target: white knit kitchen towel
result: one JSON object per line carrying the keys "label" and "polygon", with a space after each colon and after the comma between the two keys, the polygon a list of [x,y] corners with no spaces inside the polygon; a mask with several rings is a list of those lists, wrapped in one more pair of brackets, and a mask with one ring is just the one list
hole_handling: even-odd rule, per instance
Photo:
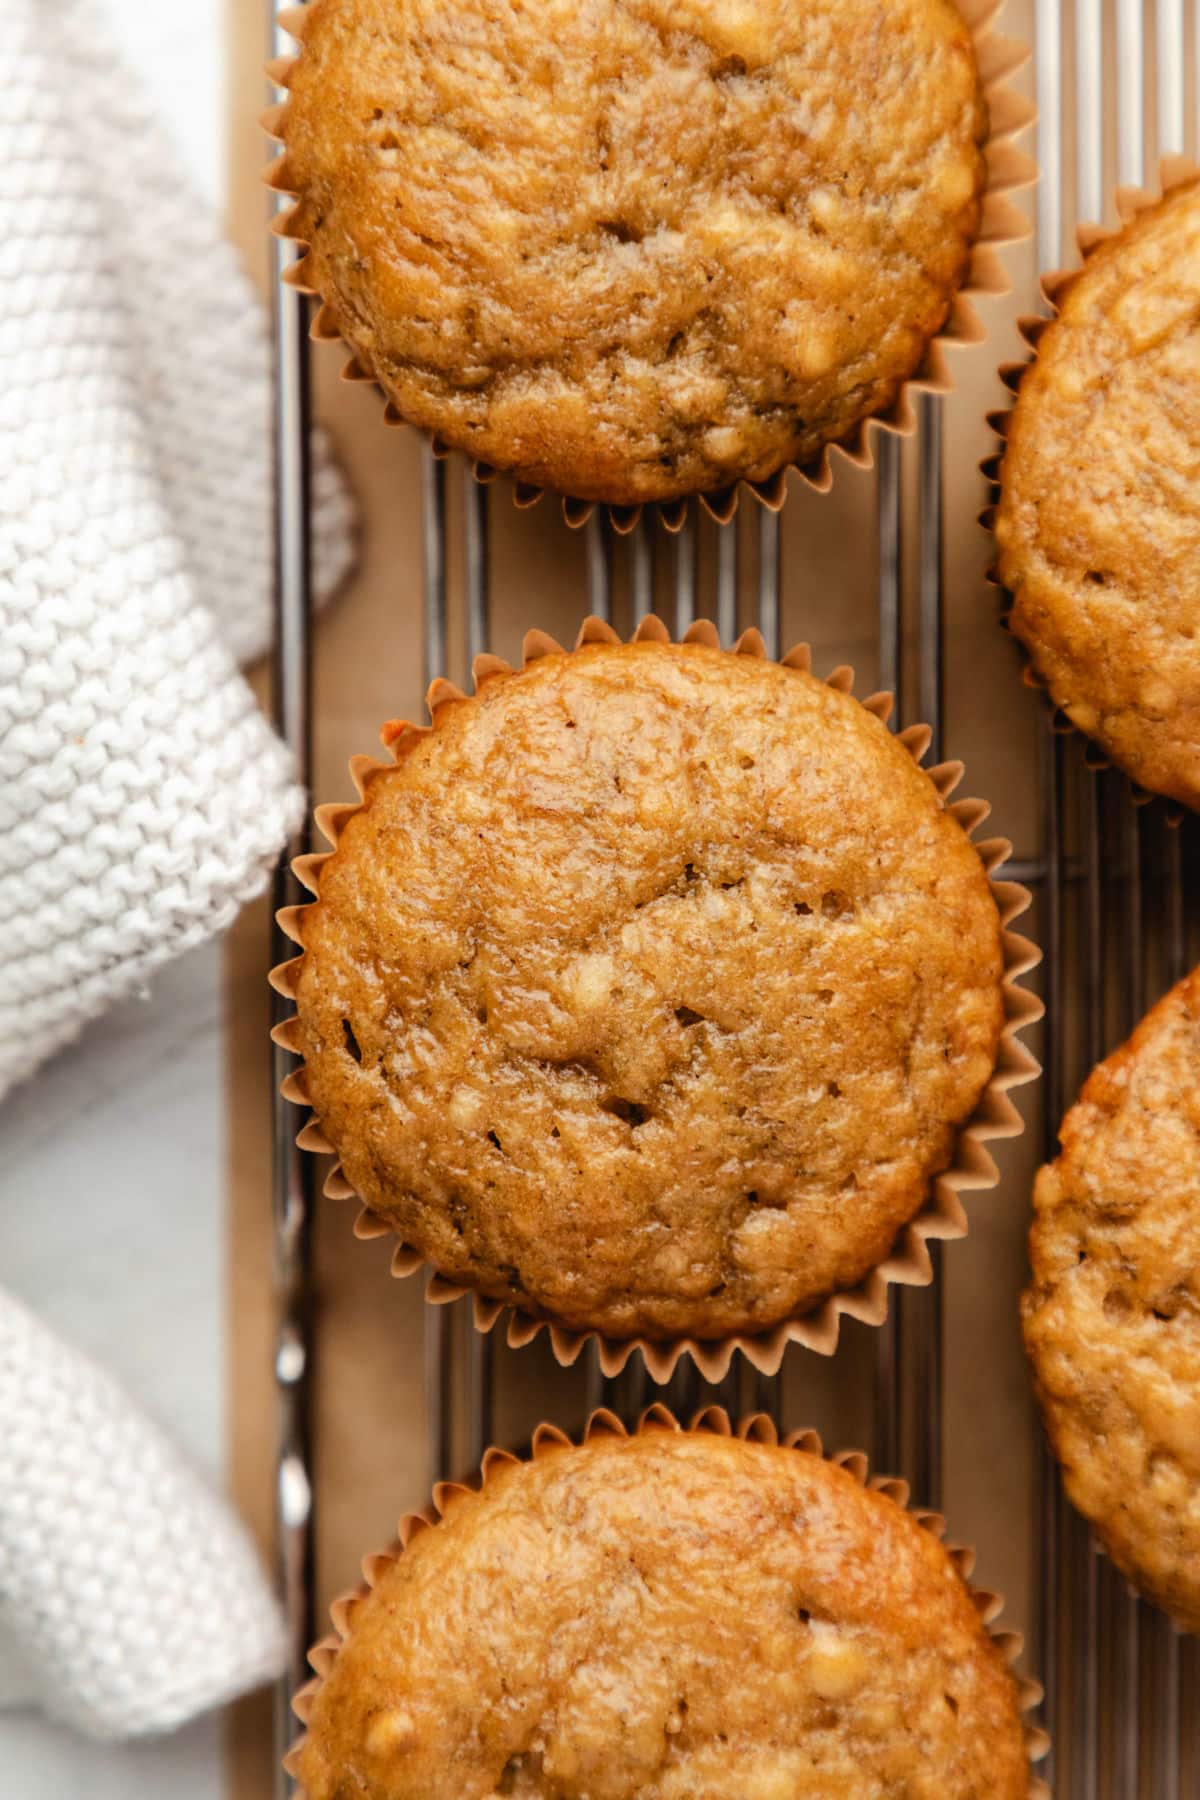
{"label": "white knit kitchen towel", "polygon": [[[192,194],[148,99],[115,57],[90,0],[0,0],[0,1095],[113,1001],[142,985],[157,965],[229,924],[241,903],[260,888],[302,804],[283,752],[234,666],[266,642],[270,589],[268,355],[262,313],[212,217]],[[325,454],[316,459],[318,586],[330,587],[350,556],[349,502]]]}
{"label": "white knit kitchen towel", "polygon": [[285,1644],[277,1610],[244,1529],[114,1382],[0,1291],[0,1704],[32,1704],[98,1738],[125,1738],[163,1731],[268,1679],[282,1668]]}
{"label": "white knit kitchen towel", "polygon": [[[0,1095],[174,954],[220,930],[262,885],[303,804],[288,760],[236,668],[267,641],[270,579],[267,341],[261,311],[210,215],[194,200],[150,104],[113,55],[89,0],[0,0]],[[162,1731],[274,1675],[284,1656],[279,1614],[245,1532],[118,1386],[0,1291],[0,1703],[32,1703],[101,1737]],[[317,588],[328,591],[351,555],[348,500],[322,448],[316,458]]]}

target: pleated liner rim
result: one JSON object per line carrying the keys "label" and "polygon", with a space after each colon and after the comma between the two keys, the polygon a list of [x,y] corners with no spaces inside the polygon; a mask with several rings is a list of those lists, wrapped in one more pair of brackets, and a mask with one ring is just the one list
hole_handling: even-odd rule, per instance
{"label": "pleated liner rim", "polygon": [[[1002,470],[1011,423],[1022,380],[1037,361],[1039,341],[1060,316],[1062,299],[1084,274],[1091,258],[1100,248],[1120,236],[1138,215],[1159,205],[1177,191],[1200,181],[1200,164],[1182,155],[1169,155],[1159,159],[1159,192],[1132,186],[1119,186],[1114,194],[1119,222],[1113,227],[1090,223],[1076,225],[1075,236],[1081,257],[1080,267],[1050,271],[1042,276],[1039,286],[1049,311],[1043,314],[1021,316],[1017,326],[1030,351],[1025,359],[1000,365],[997,375],[1012,397],[1012,405],[987,412],[986,419],[999,443],[978,465],[989,485],[989,504],[979,515],[979,524],[992,537],[1001,492]],[[1085,765],[1096,774],[1117,767],[1096,742],[1053,702],[1048,684],[1035,670],[1030,652],[1017,638],[1023,659],[1022,679],[1026,686],[1045,696],[1051,706],[1050,723],[1055,735],[1078,736],[1083,740]],[[1186,811],[1178,802],[1144,788],[1124,770],[1134,804],[1140,807],[1162,799],[1167,824],[1177,828]],[[1002,582],[996,559],[987,568],[987,580],[1001,592],[1003,606],[1000,624],[1012,635],[1010,621],[1015,597]]]}
{"label": "pleated liner rim", "polygon": [[[959,1193],[996,1187],[1000,1172],[984,1145],[990,1140],[1020,1135],[1025,1125],[1008,1091],[1037,1077],[1041,1067],[1018,1035],[1044,1011],[1040,1000],[1017,983],[1042,960],[1038,947],[1009,927],[1031,904],[1027,888],[997,875],[1013,848],[1008,839],[993,838],[976,845],[998,909],[1004,958],[1003,993],[1005,1020],[993,1072],[972,1115],[959,1130],[951,1167],[934,1178],[923,1206],[899,1233],[890,1254],[851,1289],[833,1293],[807,1313],[756,1333],[736,1332],[717,1339],[616,1337],[557,1324],[552,1317],[473,1292],[474,1323],[479,1332],[490,1332],[506,1312],[508,1345],[521,1348],[546,1329],[557,1361],[573,1366],[588,1342],[595,1341],[604,1375],[615,1376],[638,1350],[653,1381],[663,1385],[685,1353],[709,1382],[724,1377],[737,1350],[761,1373],[777,1373],[788,1343],[797,1342],[824,1356],[836,1350],[842,1313],[876,1327],[887,1319],[889,1285],[925,1286],[933,1279],[927,1239],[961,1239],[968,1227]],[[320,874],[349,819],[363,806],[371,776],[395,765],[358,755],[349,764],[359,801],[317,807],[313,817],[332,850],[296,858],[293,871],[310,894],[319,895]],[[962,762],[948,761],[925,771],[946,809],[970,839],[991,811],[987,801],[951,798],[964,773]],[[393,1253],[392,1272],[404,1278],[428,1266],[427,1301],[447,1304],[472,1291],[439,1273],[418,1250],[402,1242]],[[411,736],[435,730],[442,710],[468,699],[457,686],[439,677],[428,689],[429,727],[398,721],[383,730],[394,757]],[[304,904],[280,910],[277,922],[302,953],[270,972],[274,989],[294,1001],[302,957]],[[476,658],[473,671],[476,695],[487,685],[520,672],[490,653]],[[897,739],[919,767],[931,741],[930,727],[917,723],[898,733]],[[581,628],[574,647],[622,642],[612,627],[592,616]],[[298,1134],[297,1144],[306,1151],[337,1154],[314,1115]],[[364,1204],[354,1229],[361,1239],[394,1235],[394,1227]],[[299,1107],[312,1105],[304,1067],[289,1073],[279,1091]],[[524,638],[524,667],[563,647],[536,629]],[[333,1199],[362,1199],[337,1163],[326,1180],[324,1193]],[[679,641],[719,650],[719,637],[710,621],[697,621]],[[672,642],[667,628],[653,614],[642,621],[630,642]],[[292,1017],[273,1028],[275,1044],[300,1056],[298,1019]],[[762,635],[750,629],[727,654],[766,658]],[[884,723],[891,714],[892,696],[878,693],[858,703]],[[826,686],[851,696],[854,671],[844,664],[826,677]],[[811,673],[810,649],[800,644],[781,660],[781,666]]]}
{"label": "pleated liner rim", "polygon": [[[1016,1684],[1020,1714],[1025,1715],[1040,1704],[1044,1691],[1038,1682],[1017,1672],[1014,1665],[1025,1647],[1022,1633],[997,1626],[1005,1603],[1001,1594],[971,1584],[977,1556],[973,1548],[945,1542],[946,1520],[941,1514],[911,1506],[909,1485],[900,1478],[869,1474],[869,1458],[858,1449],[826,1454],[818,1433],[810,1428],[793,1431],[782,1438],[768,1414],[747,1414],[734,1426],[726,1409],[712,1405],[698,1411],[686,1426],[665,1406],[657,1402],[642,1412],[632,1433],[609,1409],[598,1409],[588,1417],[579,1444],[606,1437],[621,1439],[663,1432],[730,1437],[812,1455],[846,1471],[859,1486],[882,1495],[942,1543],[998,1653]],[[562,1449],[576,1447],[576,1441],[559,1427],[545,1421],[535,1429],[528,1459],[493,1445],[482,1456],[477,1485],[443,1480],[434,1485],[429,1506],[401,1518],[396,1539],[386,1550],[366,1556],[362,1562],[363,1581],[333,1602],[330,1611],[333,1633],[320,1639],[307,1654],[315,1676],[293,1697],[293,1711],[307,1725],[316,1697],[332,1669],[343,1644],[352,1636],[355,1610],[420,1532],[435,1528],[459,1498],[483,1492],[499,1470],[543,1458]],[[1050,1789],[1032,1767],[1050,1750],[1047,1732],[1023,1717],[1023,1733],[1030,1769],[1028,1800],[1050,1800]],[[284,1758],[285,1770],[298,1777],[303,1737]]]}
{"label": "pleated liner rim", "polygon": [[[986,173],[980,223],[962,286],[953,295],[945,322],[928,344],[922,361],[888,408],[859,422],[844,439],[827,445],[806,464],[787,463],[764,481],[738,479],[724,488],[668,501],[625,505],[558,496],[567,526],[580,529],[601,507],[619,535],[630,533],[645,512],[657,515],[669,533],[683,529],[692,499],[720,525],[731,522],[744,488],[770,512],[779,512],[786,499],[788,474],[793,468],[810,490],[825,495],[833,486],[833,456],[863,471],[875,466],[874,437],[881,432],[902,439],[916,432],[913,394],[947,394],[955,388],[946,353],[980,344],[988,335],[972,301],[1011,292],[1011,284],[999,252],[1029,238],[1030,220],[1007,196],[1033,186],[1038,165],[1012,141],[1036,122],[1036,109],[1007,84],[1029,59],[1029,46],[992,29],[1007,0],[957,0],[958,10],[972,36],[990,127],[984,150]],[[307,241],[293,229],[297,206],[281,209],[271,222],[272,232],[297,244],[297,258],[282,274],[286,284],[321,301],[309,331],[315,342],[343,343],[335,308],[311,283]],[[502,475],[511,476],[513,504],[522,511],[538,503],[547,489],[467,456],[476,481],[488,486]],[[296,198],[285,149],[263,174],[267,186],[284,197]],[[284,143],[288,101],[269,107],[260,120],[269,138]],[[308,8],[297,6],[279,14],[279,26],[300,45],[308,22]],[[269,62],[267,72],[275,86],[286,90],[297,54]],[[380,386],[352,353],[342,372],[345,380]],[[436,435],[413,425],[442,459],[452,448]],[[385,395],[385,422],[395,427],[408,423]]]}

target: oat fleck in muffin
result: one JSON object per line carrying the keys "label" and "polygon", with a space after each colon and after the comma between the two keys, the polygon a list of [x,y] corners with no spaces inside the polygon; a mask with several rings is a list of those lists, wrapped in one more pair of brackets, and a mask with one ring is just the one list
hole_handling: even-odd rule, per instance
{"label": "oat fleck in muffin", "polygon": [[481,1494],[454,1500],[441,1524],[418,1534],[352,1609],[348,1636],[316,1698],[296,1771],[310,1800],[770,1800],[1025,1800],[1030,1776],[1016,1686],[944,1547],[898,1505],[812,1453],[733,1439],[655,1431],[631,1439],[595,1438],[495,1472]]}
{"label": "oat fleck in muffin", "polygon": [[947,0],[431,0],[317,0],[310,10],[285,123],[287,186],[300,196],[293,232],[312,245],[309,273],[362,367],[378,380],[403,417],[485,462],[577,497],[620,503],[671,499],[806,461],[892,401],[945,319],[980,225],[986,114],[969,31]]}
{"label": "oat fleck in muffin", "polygon": [[1145,788],[1200,808],[1200,485],[1200,185],[1192,183],[1141,214],[1095,252],[1059,298],[1059,316],[1039,340],[1036,359],[1022,379],[1001,472],[1002,494],[996,517],[999,577],[1015,598],[1010,621],[1055,702],[1118,765]]}
{"label": "oat fleck in muffin", "polygon": [[1033,1281],[1023,1301],[1025,1337],[1046,1424],[1071,1500],[1095,1528],[1118,1567],[1186,1630],[1200,1631],[1200,971],[1195,971],[1155,1006],[1125,1045],[1094,1071],[1060,1130],[1062,1153],[1037,1179],[1031,1246]]}
{"label": "oat fleck in muffin", "polygon": [[943,1167],[992,1072],[1003,1024],[1002,943],[997,908],[978,853],[904,749],[860,703],[799,670],[714,649],[642,641],[550,655],[438,710],[433,731],[401,738],[397,766],[378,770],[319,877],[320,899],[300,917],[304,954],[296,986],[300,1039],[314,1110],[366,1204],[451,1279],[570,1327],[658,1337],[765,1329],[854,1284],[881,1261]]}

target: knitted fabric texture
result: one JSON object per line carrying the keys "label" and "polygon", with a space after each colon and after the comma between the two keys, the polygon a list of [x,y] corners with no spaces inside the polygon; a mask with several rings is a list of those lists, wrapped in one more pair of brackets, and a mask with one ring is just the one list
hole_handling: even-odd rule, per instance
{"label": "knitted fabric texture", "polygon": [[[227,926],[242,903],[260,889],[302,806],[285,756],[235,666],[267,642],[271,591],[269,360],[262,312],[213,220],[191,196],[151,107],[106,44],[95,12],[84,0],[8,0],[0,59],[0,920],[5,950],[0,1019],[0,1094],[170,957]],[[351,550],[349,503],[334,468],[319,445],[314,478],[318,586],[327,590],[347,568]]]}
{"label": "knitted fabric texture", "polygon": [[163,1731],[278,1674],[284,1659],[283,1629],[251,1544],[233,1517],[111,1379],[45,1329],[10,1297],[0,1295],[0,1704],[32,1703],[98,1738],[124,1738]]}

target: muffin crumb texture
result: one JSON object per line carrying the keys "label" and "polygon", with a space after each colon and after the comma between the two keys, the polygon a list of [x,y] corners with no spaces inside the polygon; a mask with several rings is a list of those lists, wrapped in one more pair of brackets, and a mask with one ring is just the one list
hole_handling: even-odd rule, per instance
{"label": "muffin crumb texture", "polygon": [[319,900],[302,915],[297,1007],[312,1104],[354,1187],[370,1208],[449,1279],[569,1327],[660,1337],[766,1329],[853,1285],[882,1260],[921,1205],[992,1074],[1003,1024],[1003,953],[997,907],[978,854],[906,751],[859,702],[800,671],[703,647],[641,643],[551,655],[439,709],[434,729],[401,740],[398,765],[377,771],[321,873]]}
{"label": "muffin crumb texture", "polygon": [[599,1439],[499,1471],[480,1495],[455,1500],[441,1525],[420,1533],[353,1609],[349,1635],[316,1698],[298,1768],[307,1800],[834,1800],[1024,1800],[1030,1781],[1017,1689],[943,1546],[895,1504],[814,1455],[731,1439],[657,1432],[627,1440]]}
{"label": "muffin crumb texture", "polygon": [[770,476],[789,461],[804,463],[890,403],[919,364],[965,274],[981,214],[986,116],[970,33],[947,0],[397,0],[315,0],[284,124],[289,185],[300,197],[293,231],[311,245],[310,273],[360,364],[377,379],[403,417],[484,462],[576,497],[620,503],[662,500]]}
{"label": "muffin crumb texture", "polygon": [[1148,790],[1200,808],[1200,484],[1200,185],[1192,183],[1144,212],[1095,252],[1059,299],[1059,316],[1041,336],[1011,417],[995,523],[999,578],[1014,597],[1010,623],[1054,701],[1117,765]]}
{"label": "muffin crumb texture", "polygon": [[1046,1424],[1072,1502],[1094,1526],[1119,1569],[1188,1631],[1200,1631],[1200,977],[1198,970],[1172,990],[1148,1015],[1128,1043],[1094,1071],[1061,1128],[1062,1155],[1038,1175],[1031,1243],[1033,1281],[1024,1298],[1024,1331]]}

